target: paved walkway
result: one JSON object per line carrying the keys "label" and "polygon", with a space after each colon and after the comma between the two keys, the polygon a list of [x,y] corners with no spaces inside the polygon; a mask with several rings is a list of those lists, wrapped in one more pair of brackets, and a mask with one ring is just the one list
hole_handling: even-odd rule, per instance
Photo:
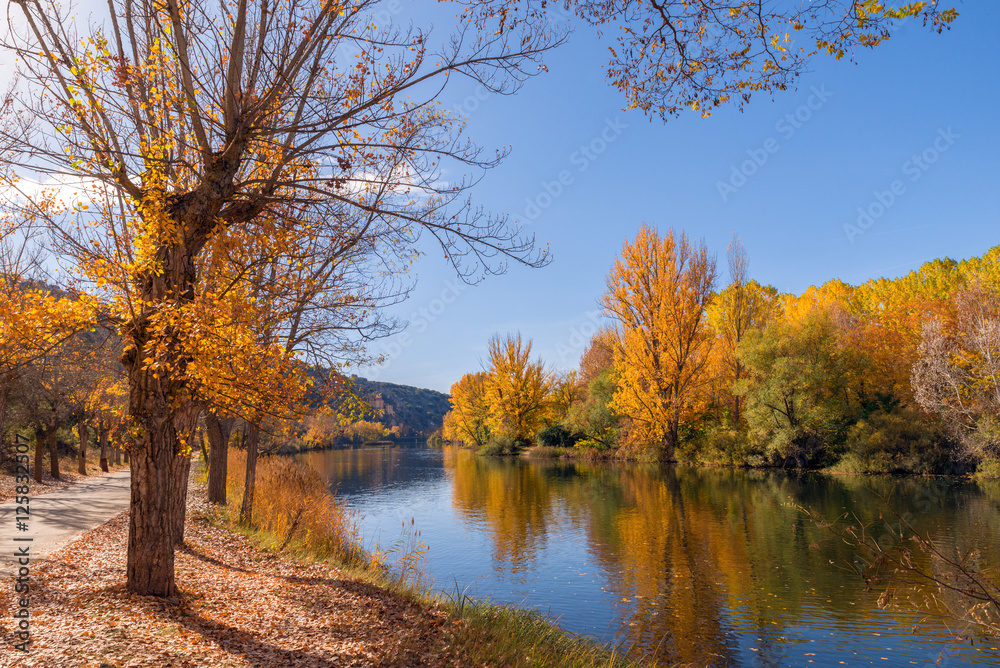
{"label": "paved walkway", "polygon": [[[24,515],[16,515],[16,502],[0,504],[0,573],[5,577],[10,573],[16,559],[15,550],[29,544],[32,561],[45,556],[60,548],[85,531],[101,524],[128,507],[130,498],[130,473],[126,470],[85,480],[59,491],[30,498],[30,515],[28,519],[28,531],[19,531],[15,522]],[[32,538],[32,541],[15,541],[14,538]]]}

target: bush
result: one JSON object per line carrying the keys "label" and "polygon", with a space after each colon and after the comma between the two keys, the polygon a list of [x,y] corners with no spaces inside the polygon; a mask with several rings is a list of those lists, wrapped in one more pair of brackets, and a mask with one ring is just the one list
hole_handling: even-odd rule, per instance
{"label": "bush", "polygon": [[[745,466],[762,460],[759,452],[755,452],[749,443],[745,434],[723,425],[711,425],[691,438],[685,440],[678,446],[676,456],[680,461],[713,466]],[[754,458],[755,453],[758,457]]]}
{"label": "bush", "polygon": [[492,456],[508,456],[517,455],[520,449],[520,445],[514,438],[503,436],[493,438],[488,442],[477,450],[477,455]]}
{"label": "bush", "polygon": [[1000,459],[994,458],[984,458],[978,463],[975,474],[976,478],[1000,478]]}
{"label": "bush", "polygon": [[912,473],[921,474],[954,472],[953,446],[938,424],[929,422],[920,414],[910,410],[887,412],[878,409],[865,419],[858,422],[849,429],[845,445],[846,453],[835,469],[853,473],[873,474],[882,473]]}
{"label": "bush", "polygon": [[536,434],[535,441],[538,446],[554,448],[562,448],[573,447],[577,439],[571,432],[561,425],[552,425],[545,427]]}

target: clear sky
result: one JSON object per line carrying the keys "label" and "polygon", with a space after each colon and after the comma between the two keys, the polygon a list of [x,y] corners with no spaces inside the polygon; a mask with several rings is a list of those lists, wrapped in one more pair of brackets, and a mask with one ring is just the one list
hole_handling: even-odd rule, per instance
{"label": "clear sky", "polygon": [[[744,239],[753,278],[795,293],[837,277],[855,285],[873,277],[902,275],[933,258],[978,256],[1000,242],[1000,61],[995,52],[1000,2],[955,2],[961,15],[952,30],[938,36],[914,21],[875,50],[858,53],[857,64],[825,58],[813,60],[793,91],[754,98],[743,113],[727,108],[707,119],[691,114],[665,122],[622,110],[624,98],[604,81],[607,44],[579,22],[569,43],[547,57],[548,73],[533,79],[514,97],[484,96],[470,85],[453,89],[448,103],[466,109],[469,136],[486,148],[510,146],[513,154],[472,192],[485,207],[531,221],[529,228],[550,248],[555,261],[543,269],[516,268],[474,286],[461,286],[436,252],[417,262],[418,289],[395,313],[411,323],[407,331],[374,345],[390,358],[382,368],[356,371],[371,378],[446,391],[463,373],[482,369],[489,336],[517,331],[534,342],[534,352],[553,368],[572,369],[601,316],[598,301],[608,272],[623,244],[644,222],[663,230],[672,228],[704,240],[719,259],[721,288],[726,283],[725,250],[734,229]],[[859,207],[873,216],[858,227]],[[552,185],[565,170],[562,193]]]}

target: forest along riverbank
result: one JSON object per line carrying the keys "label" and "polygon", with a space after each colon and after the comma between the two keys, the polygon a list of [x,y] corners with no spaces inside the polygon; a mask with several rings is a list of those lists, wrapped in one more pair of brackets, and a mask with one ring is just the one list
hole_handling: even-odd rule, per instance
{"label": "forest along riverbank", "polygon": [[[593,643],[563,633],[532,614],[470,601],[438,602],[395,580],[375,563],[346,567],[317,557],[304,540],[293,535],[283,551],[277,548],[289,537],[262,530],[242,534],[234,529],[227,509],[207,504],[201,482],[191,481],[185,542],[175,553],[179,598],[166,600],[125,593],[127,511],[85,534],[32,571],[31,613],[33,641],[27,653],[14,649],[14,627],[5,623],[0,631],[0,665],[21,667],[128,666],[282,667],[329,666],[452,666],[509,665],[602,666],[629,665]],[[0,589],[0,603],[9,621],[15,604],[12,582]],[[262,461],[260,473],[263,492],[270,480],[268,460]],[[278,511],[259,507],[262,517]]]}
{"label": "forest along riverbank", "polygon": [[[760,470],[671,467],[649,464],[478,456],[465,448],[417,449],[382,449],[314,453],[297,458],[321,472],[340,499],[356,512],[365,540],[387,546],[405,544],[409,533],[425,546],[424,572],[439,588],[540,610],[557,618],[562,627],[607,643],[636,647],[659,660],[722,665],[756,665],[764,654],[776,665],[876,661],[898,666],[946,657],[951,665],[1000,664],[1000,644],[961,621],[913,612],[907,587],[894,586],[893,606],[881,610],[879,598],[890,581],[869,591],[855,569],[859,552],[803,516],[802,508],[831,521],[850,511],[853,526],[867,525],[886,547],[916,545],[895,540],[879,516],[892,517],[883,497],[918,530],[930,535],[946,555],[978,551],[975,563],[984,566],[1000,562],[994,527],[1000,522],[1000,481],[937,477],[875,477]],[[931,558],[914,548],[913,562],[929,568]]]}

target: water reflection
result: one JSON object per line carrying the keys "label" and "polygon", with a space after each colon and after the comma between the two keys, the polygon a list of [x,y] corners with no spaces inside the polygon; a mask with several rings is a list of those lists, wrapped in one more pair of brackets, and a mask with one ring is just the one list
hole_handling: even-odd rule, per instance
{"label": "water reflection", "polygon": [[[867,592],[853,570],[855,552],[836,537],[801,518],[800,505],[830,519],[850,512],[856,522],[876,525],[885,498],[919,530],[928,533],[943,550],[978,547],[983,563],[997,563],[996,525],[1000,515],[1000,483],[972,483],[944,478],[863,478],[752,471],[714,470],[482,458],[450,447],[444,451],[400,450],[315,453],[308,457],[366,517],[368,527],[413,515],[429,547],[428,568],[438,584],[477,582],[477,594],[548,610],[571,630],[637,646],[656,659],[718,665],[858,664],[907,665],[945,657],[956,663],[1000,663],[1000,652],[987,644],[956,640],[956,630],[913,613],[879,610],[875,604],[877,592]],[[917,564],[931,571],[939,566],[916,552]]]}

